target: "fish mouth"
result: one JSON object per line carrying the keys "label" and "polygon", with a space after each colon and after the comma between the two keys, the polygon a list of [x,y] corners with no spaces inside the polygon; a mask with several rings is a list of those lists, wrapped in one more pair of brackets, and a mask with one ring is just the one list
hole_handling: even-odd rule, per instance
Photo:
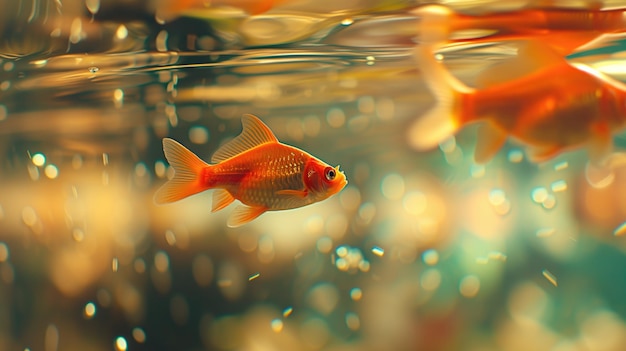
{"label": "fish mouth", "polygon": [[339,189],[341,189],[345,187],[348,184],[347,177],[346,177],[344,172],[340,170],[340,164],[333,168],[336,170],[337,174],[341,174],[342,177],[341,182],[339,186]]}

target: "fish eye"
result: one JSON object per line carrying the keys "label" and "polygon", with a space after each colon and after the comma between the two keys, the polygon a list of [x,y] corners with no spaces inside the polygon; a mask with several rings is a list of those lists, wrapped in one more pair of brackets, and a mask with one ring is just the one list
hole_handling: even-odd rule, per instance
{"label": "fish eye", "polygon": [[328,181],[333,181],[336,175],[336,170],[331,167],[327,167],[325,170],[325,176]]}

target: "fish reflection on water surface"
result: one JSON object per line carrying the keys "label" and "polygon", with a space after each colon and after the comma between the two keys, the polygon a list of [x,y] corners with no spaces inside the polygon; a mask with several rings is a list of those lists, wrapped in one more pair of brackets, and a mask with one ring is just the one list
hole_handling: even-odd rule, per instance
{"label": "fish reflection on water surface", "polygon": [[[445,47],[456,22],[470,22],[478,26],[485,22],[490,27],[518,28],[524,24],[509,23],[502,19],[489,21],[489,17],[484,18],[458,17],[446,8],[438,6],[426,6],[415,11],[421,18],[420,43],[414,51],[417,63],[421,67],[425,82],[437,100],[435,107],[415,122],[409,133],[410,142],[416,149],[433,148],[464,125],[481,121],[475,155],[476,162],[483,163],[491,159],[499,150],[509,135],[528,147],[529,158],[535,162],[547,161],[564,151],[588,145],[590,157],[595,163],[600,163],[612,152],[612,136],[623,130],[626,123],[626,84],[583,64],[568,62],[562,55],[594,39],[603,32],[624,31],[626,27],[622,11],[607,14],[612,19],[604,29],[603,13],[588,16],[600,22],[580,23],[581,29],[575,19],[586,20],[575,11],[565,12],[564,23],[551,23],[548,11],[544,25],[549,33],[555,31],[548,26],[558,26],[556,32],[574,40],[565,50],[559,46],[563,39],[555,43],[543,40],[541,31],[538,35],[529,34],[513,36],[518,48],[516,56],[493,65],[479,74],[474,89],[468,86],[453,76],[435,56],[437,50]],[[568,26],[572,27],[573,32],[558,32]]]}

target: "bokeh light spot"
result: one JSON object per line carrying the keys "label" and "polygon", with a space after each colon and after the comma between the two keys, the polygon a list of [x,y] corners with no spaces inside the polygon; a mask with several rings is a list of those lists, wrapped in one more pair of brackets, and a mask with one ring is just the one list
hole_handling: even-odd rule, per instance
{"label": "bokeh light spot", "polygon": [[197,144],[204,144],[208,142],[209,140],[209,133],[208,129],[203,126],[194,126],[189,129],[189,138],[192,143]]}
{"label": "bokeh light spot", "polygon": [[427,198],[422,192],[418,191],[414,191],[406,194],[403,198],[403,207],[408,214],[416,216],[424,213],[427,207]]}
{"label": "bokeh light spot", "polygon": [[9,256],[9,249],[6,243],[2,242],[0,242],[0,262],[4,262],[8,260]]}
{"label": "bokeh light spot", "polygon": [[381,183],[381,188],[383,195],[387,198],[391,200],[396,200],[401,198],[404,194],[405,189],[404,178],[400,175],[395,173],[391,173],[384,177]]}
{"label": "bokeh light spot", "polygon": [[282,331],[284,326],[283,321],[280,319],[276,318],[271,321],[271,328],[274,332],[278,333]]}
{"label": "bokeh light spot", "polygon": [[348,312],[345,316],[345,321],[347,326],[350,330],[355,331],[359,329],[361,324],[359,316],[356,313],[352,312]]}
{"label": "bokeh light spot", "polygon": [[420,284],[423,289],[427,291],[434,291],[440,286],[442,277],[440,272],[438,269],[430,268],[423,272],[420,278]]}
{"label": "bokeh light spot", "polygon": [[350,290],[350,296],[353,301],[359,301],[362,297],[363,294],[361,289],[356,287]]}
{"label": "bokeh light spot", "polygon": [[154,264],[156,268],[159,272],[166,272],[169,268],[169,258],[166,252],[162,251],[159,251],[155,254],[154,259]]}
{"label": "bokeh light spot", "polygon": [[57,166],[56,166],[52,164],[47,164],[44,170],[44,174],[50,179],[54,179],[58,177],[59,173]]}
{"label": "bokeh light spot", "polygon": [[137,343],[145,343],[146,339],[146,335],[143,329],[139,327],[135,327],[132,331],[132,335],[134,339]]}
{"label": "bokeh light spot", "polygon": [[120,336],[115,339],[115,349],[118,351],[126,351],[127,349],[127,342],[125,338],[121,336]]}
{"label": "bokeh light spot", "polygon": [[459,290],[462,296],[467,298],[471,298],[475,297],[478,293],[480,289],[480,281],[478,277],[474,275],[468,275],[462,279],[459,286]]}
{"label": "bokeh light spot", "polygon": [[535,187],[531,192],[531,197],[534,202],[538,204],[542,204],[547,199],[549,194],[548,193],[547,189],[544,187]]}
{"label": "bokeh light spot", "polygon": [[83,311],[83,314],[86,319],[90,319],[94,317],[96,313],[96,305],[92,302],[90,302],[86,304]]}
{"label": "bokeh light spot", "polygon": [[436,250],[432,249],[431,249],[424,251],[422,255],[423,262],[428,265],[432,266],[437,264],[439,260],[439,254]]}
{"label": "bokeh light spot", "polygon": [[44,154],[40,153],[36,153],[32,155],[31,160],[34,165],[40,167],[44,165],[46,161],[46,158]]}

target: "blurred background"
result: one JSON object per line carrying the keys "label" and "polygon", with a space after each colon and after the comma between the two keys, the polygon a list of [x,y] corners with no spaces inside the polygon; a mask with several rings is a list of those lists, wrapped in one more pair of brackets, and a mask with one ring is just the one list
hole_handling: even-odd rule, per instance
{"label": "blurred background", "polygon": [[[325,350],[618,351],[626,348],[626,238],[626,169],[618,167],[598,183],[585,179],[586,153],[574,150],[542,164],[528,163],[524,146],[509,142],[488,165],[472,163],[477,130],[469,126],[434,150],[419,153],[409,148],[405,131],[433,102],[412,56],[416,18],[409,13],[420,1],[368,0],[215,0],[18,0],[0,2],[0,350],[38,351],[85,350]],[[211,191],[165,206],[153,205],[153,192],[173,174],[162,154],[161,138],[171,136],[208,161],[222,142],[240,134],[242,113],[258,114],[280,139],[343,169],[350,183],[341,193],[321,203],[290,211],[268,213],[237,230],[225,227],[230,208],[210,214]],[[457,76],[467,78],[484,68],[516,53],[509,44],[496,42],[446,52],[446,63]],[[622,1],[525,1],[453,0],[441,2],[465,14],[511,11],[534,6],[615,8]],[[572,56],[626,82],[623,40]],[[626,139],[615,135],[616,150],[626,146]]]}

